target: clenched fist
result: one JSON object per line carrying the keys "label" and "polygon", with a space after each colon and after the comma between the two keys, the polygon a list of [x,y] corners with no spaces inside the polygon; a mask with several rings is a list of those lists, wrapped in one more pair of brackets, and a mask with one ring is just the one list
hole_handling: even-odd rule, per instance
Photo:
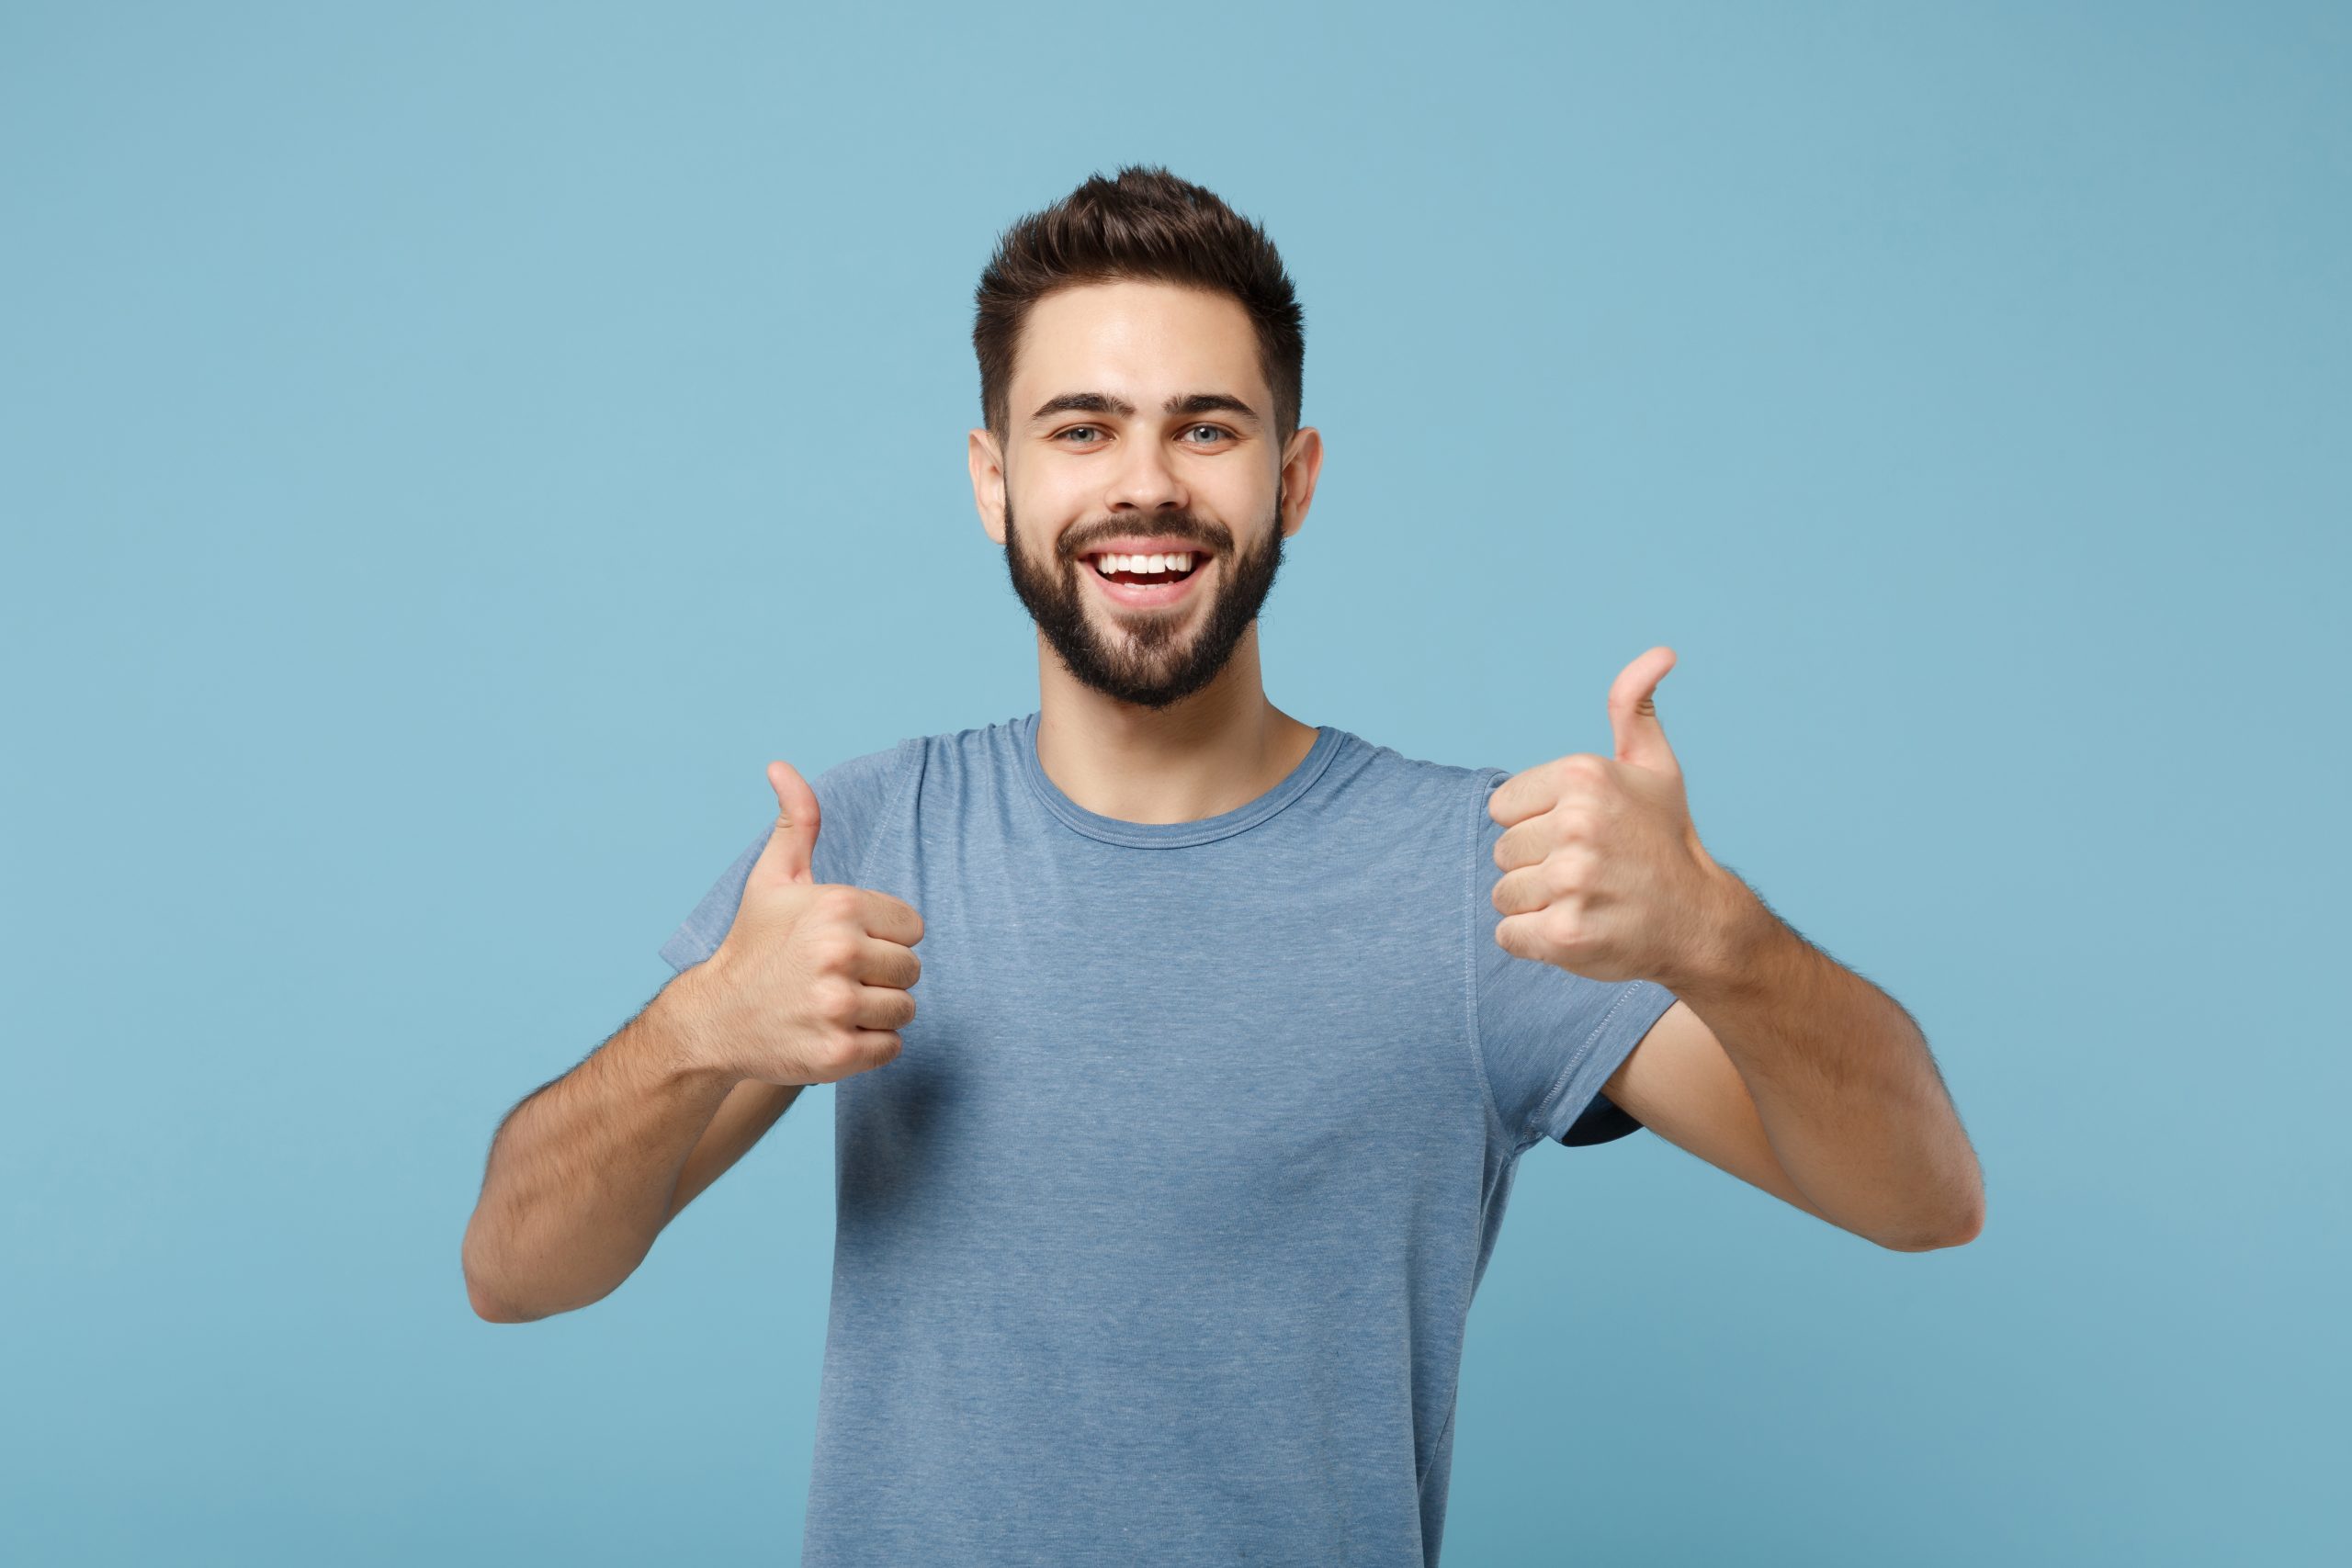
{"label": "clenched fist", "polygon": [[879,890],[813,882],[811,863],[820,826],[819,802],[812,789],[789,763],[778,761],[767,769],[780,807],[775,829],[751,871],[729,931],[707,963],[711,1052],[715,1065],[740,1077],[786,1086],[830,1082],[882,1066],[898,1057],[903,1045],[898,1032],[916,1016],[910,989],[920,977],[921,961],[911,948],[922,936],[923,919],[910,905]]}
{"label": "clenched fist", "polygon": [[1608,694],[1615,758],[1578,752],[1531,767],[1502,783],[1488,798],[1488,818],[1507,829],[1496,844],[1495,942],[1508,953],[1598,980],[1650,979],[1679,990],[1691,976],[1720,971],[1759,905],[1742,882],[1717,863],[1702,844],[1688,807],[1683,774],[1656,711],[1655,690],[1677,660],[1672,648],[1649,649],[1622,671]]}

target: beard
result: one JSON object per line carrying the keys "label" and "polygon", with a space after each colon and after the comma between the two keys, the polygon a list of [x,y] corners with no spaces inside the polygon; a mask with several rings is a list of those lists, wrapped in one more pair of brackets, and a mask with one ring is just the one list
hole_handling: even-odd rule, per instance
{"label": "beard", "polygon": [[[1282,491],[1279,484],[1272,519],[1261,532],[1265,543],[1247,554],[1237,554],[1231,530],[1181,511],[1137,520],[1131,532],[1176,536],[1193,542],[1214,558],[1196,566],[1196,573],[1216,568],[1216,580],[1176,606],[1136,609],[1100,600],[1117,628],[1105,634],[1086,607],[1096,592],[1081,579],[1095,569],[1062,549],[1051,564],[1033,560],[1025,550],[1008,495],[1006,504],[1006,560],[1013,590],[1064,666],[1081,683],[1118,702],[1160,710],[1208,685],[1225,667],[1271,592],[1283,558]],[[1204,607],[1193,602],[1202,590],[1214,595]]]}

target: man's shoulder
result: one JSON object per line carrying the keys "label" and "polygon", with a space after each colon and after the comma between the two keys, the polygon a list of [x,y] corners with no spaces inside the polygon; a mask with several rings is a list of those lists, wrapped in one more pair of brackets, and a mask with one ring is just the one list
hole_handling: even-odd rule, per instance
{"label": "man's shoulder", "polygon": [[844,779],[866,780],[894,774],[912,762],[931,757],[944,761],[960,756],[978,756],[1007,745],[1023,722],[1018,717],[956,729],[906,736],[888,745],[843,760],[826,771],[829,777],[838,773]]}
{"label": "man's shoulder", "polygon": [[1446,762],[1407,755],[1395,747],[1375,743],[1361,736],[1351,736],[1364,757],[1360,772],[1368,782],[1379,787],[1423,797],[1460,798],[1466,795],[1483,795],[1502,769]]}
{"label": "man's shoulder", "polygon": [[871,825],[888,807],[906,778],[922,740],[914,737],[856,754],[832,764],[808,782],[818,797],[825,832],[830,835],[838,829],[862,843]]}
{"label": "man's shoulder", "polygon": [[947,776],[1017,767],[1021,742],[1032,719],[1015,716],[978,725],[906,737],[892,747],[853,761],[868,764],[872,772],[894,773],[910,769],[933,775]]}
{"label": "man's shoulder", "polygon": [[908,738],[837,761],[810,782],[821,793],[827,784],[853,793],[894,776],[910,754],[910,748],[920,744],[922,738]]}

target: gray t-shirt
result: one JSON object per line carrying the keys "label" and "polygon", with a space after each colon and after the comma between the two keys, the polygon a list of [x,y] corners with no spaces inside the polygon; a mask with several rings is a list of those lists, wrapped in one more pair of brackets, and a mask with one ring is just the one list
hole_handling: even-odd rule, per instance
{"label": "gray t-shirt", "polygon": [[[1598,1091],[1675,997],[1654,982],[1600,983],[1506,953],[1493,942],[1496,826],[1485,802],[1510,772],[1417,761],[1329,726],[1281,784],[1238,809],[1190,823],[1139,825],[1087,811],[1055,785],[1036,761],[1036,714],[858,756],[821,773],[814,879],[886,890],[922,913],[922,973],[899,1058],[834,1084],[837,1239],[802,1560],[808,1564],[1436,1564],[1444,1520],[1455,1398],[1467,1312],[1497,1236],[1519,1156],[1539,1142],[1599,1143],[1639,1129]],[[772,818],[660,951],[674,968],[704,960],[726,934]]]}

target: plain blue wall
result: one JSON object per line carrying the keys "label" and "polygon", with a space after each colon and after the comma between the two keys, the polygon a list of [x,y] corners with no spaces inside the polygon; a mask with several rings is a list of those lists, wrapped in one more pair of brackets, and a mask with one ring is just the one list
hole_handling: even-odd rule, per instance
{"label": "plain blue wall", "polygon": [[1681,655],[1659,698],[1705,840],[1804,932],[1905,1002],[1925,1026],[1988,1173],[1989,1228],[1966,1248],[1905,1256],[1821,1224],[1655,1138],[1531,1153],[1470,1326],[1446,1562],[1935,1564],[2342,1561],[2345,1258],[2344,817],[2352,30],[2340,6],[1095,7],[423,6],[9,5],[0,21],[0,509],[6,513],[6,1333],[0,1558],[48,1563],[789,1562],[798,1542],[830,1277],[831,1089],[814,1089],[605,1303],[534,1325],[485,1325],[468,1310],[458,1251],[497,1117],[617,1028],[668,976],[653,950],[774,806],[762,774],[1027,712],[1037,700],[1033,634],[970,506],[970,290],[998,229],[1101,169],[1161,161],[1269,224],[1306,306],[1306,414],[1329,446],[1322,488],[1261,626],[1270,693],[1287,710],[1440,761],[1515,767],[1608,744],[1607,683],[1655,642]]}

